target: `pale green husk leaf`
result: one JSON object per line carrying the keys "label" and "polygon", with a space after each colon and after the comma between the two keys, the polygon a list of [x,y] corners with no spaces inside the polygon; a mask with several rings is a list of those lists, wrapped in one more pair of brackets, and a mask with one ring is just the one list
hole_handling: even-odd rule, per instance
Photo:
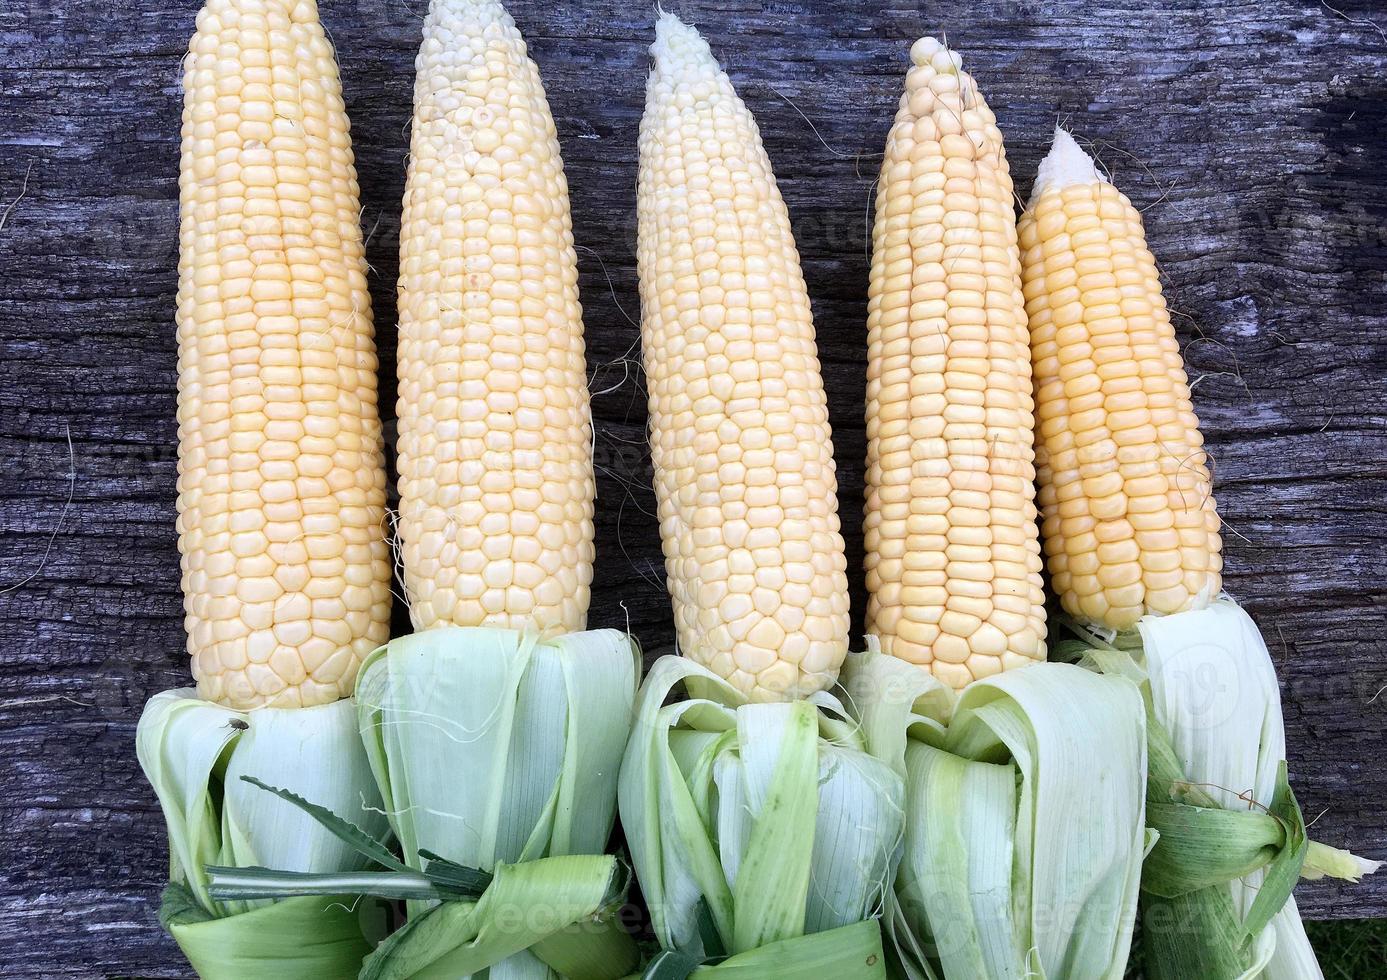
{"label": "pale green husk leaf", "polygon": [[1106,638],[1087,637],[1074,651],[1098,670],[1131,678],[1141,684],[1148,703],[1149,770],[1148,817],[1163,836],[1143,869],[1143,933],[1145,974],[1154,980],[1199,976],[1217,980],[1316,978],[1321,975],[1291,894],[1297,875],[1313,878],[1330,874],[1352,880],[1376,870],[1378,864],[1307,840],[1304,820],[1286,776],[1284,731],[1274,666],[1259,632],[1248,616],[1226,597],[1201,610],[1141,620],[1136,633]]}
{"label": "pale green husk leaf", "polygon": [[375,899],[350,896],[290,898],[221,918],[208,913],[185,885],[171,882],[165,890],[159,916],[162,925],[174,938],[202,980],[244,980],[251,977],[292,977],[296,980],[342,980],[356,975],[363,959],[387,930],[386,909]]}
{"label": "pale green husk leaf", "polygon": [[[425,863],[421,852],[431,852],[457,864],[489,871],[509,864],[515,880],[528,880],[528,863],[549,857],[602,854],[612,830],[619,762],[630,730],[640,657],[628,635],[614,630],[589,631],[548,640],[510,630],[448,627],[401,637],[371,655],[363,666],[357,688],[360,733],[407,866],[418,869]],[[509,939],[476,948],[495,952],[513,939],[522,943],[511,958],[478,967],[477,949],[467,952],[469,929],[485,939],[501,927],[488,918],[497,904],[479,903],[410,903],[406,936],[378,954],[372,976],[394,976],[420,962],[445,962],[452,978],[489,966],[488,978],[545,978],[553,972],[529,947],[533,934],[504,926]],[[573,868],[586,868],[590,879],[570,885],[605,894],[611,867],[609,863],[579,862]],[[551,901],[580,908],[583,894],[574,903],[560,889]]]}
{"label": "pale green husk leaf", "polygon": [[[1139,625],[1155,721],[1167,737],[1185,777],[1225,809],[1242,812],[1271,807],[1279,784],[1284,778],[1285,742],[1278,685],[1269,652],[1250,617],[1232,602],[1223,600],[1206,609],[1165,617],[1146,617]],[[1213,980],[1221,976],[1302,979],[1321,976],[1293,899],[1288,897],[1273,915],[1271,929],[1256,928],[1250,942],[1246,935],[1224,936],[1219,944],[1223,961],[1222,973],[1204,972]],[[1266,869],[1257,869],[1214,890],[1228,896],[1239,925],[1247,919],[1260,893],[1267,889]],[[1161,945],[1167,951],[1179,946],[1185,956],[1192,944],[1178,933]],[[1177,969],[1164,969],[1157,958],[1147,968],[1171,977],[1182,975]]]}
{"label": "pale green husk leaf", "polygon": [[147,705],[137,726],[137,755],[165,816],[170,845],[170,879],[162,921],[203,978],[227,978],[266,975],[278,959],[292,964],[293,976],[328,979],[353,975],[370,947],[369,939],[384,934],[384,915],[377,902],[343,898],[296,898],[271,904],[264,900],[215,901],[208,893],[207,865],[242,867],[265,865],[305,872],[350,872],[365,868],[369,861],[299,808],[240,779],[251,774],[331,806],[375,836],[388,832],[378,791],[356,729],[356,706],[349,700],[317,707],[237,711],[198,699],[193,690],[175,690],[156,695]]}
{"label": "pale green husk leaf", "polygon": [[[643,980],[807,980],[869,979],[890,975],[882,972],[884,959],[881,930],[876,920],[868,919],[823,932],[813,933],[768,944],[746,952],[707,963],[675,963],[689,954],[665,950],[641,976]],[[672,962],[669,970],[660,970],[658,960],[666,957]]]}
{"label": "pale green husk leaf", "polygon": [[353,894],[424,902],[405,926],[381,944],[362,966],[362,977],[451,976],[500,966],[499,973],[534,963],[535,958],[569,980],[615,980],[638,962],[638,950],[612,915],[625,901],[630,876],[628,867],[610,854],[541,858],[516,866],[498,865],[495,873],[458,865],[421,848],[425,868],[417,873],[401,863],[377,840],[323,808],[278,788],[257,784],[307,812],[373,862],[389,870],[346,874],[318,874],[260,869],[207,868],[211,894],[217,899]]}
{"label": "pale green husk leaf", "polygon": [[349,700],[311,708],[267,708],[241,712],[198,699],[192,690],[173,690],[154,696],[147,705],[137,726],[137,755],[163,809],[170,840],[170,880],[185,885],[205,910],[218,916],[247,911],[252,904],[215,902],[207,895],[206,865],[241,866],[263,865],[290,870],[321,872],[351,871],[367,867],[365,859],[295,806],[242,781],[241,775],[251,775],[321,803],[377,836],[387,831],[376,786],[356,729],[356,706]]}
{"label": "pale green husk leaf", "polygon": [[[653,666],[639,694],[636,723],[622,768],[619,799],[624,829],[657,937],[664,949],[682,951],[700,961],[710,955],[699,929],[699,910],[703,907],[729,960],[698,968],[694,975],[713,970],[767,979],[802,975],[804,961],[789,953],[776,959],[761,952],[782,944],[791,949],[805,935],[830,936],[813,944],[823,962],[862,962],[862,977],[884,976],[877,923],[840,931],[880,912],[904,835],[901,778],[865,752],[864,736],[837,699],[824,693],[811,701],[750,705],[739,691],[710,671],[683,657],[664,657]],[[701,696],[665,705],[668,695],[695,688]]]}
{"label": "pale green husk leaf", "polygon": [[448,901],[413,916],[406,925],[388,938],[366,959],[359,980],[454,980],[504,964],[521,952],[540,969],[553,969],[569,980],[615,980],[634,967],[638,955],[634,944],[610,920],[610,912],[625,899],[627,871],[610,855],[570,855],[533,860],[519,865],[496,864],[492,883],[477,901]]}
{"label": "pale green husk leaf", "polygon": [[845,685],[872,738],[872,752],[906,774],[906,849],[896,884],[890,929],[903,974],[912,978],[1121,978],[1126,965],[1136,913],[1141,862],[1150,842],[1144,827],[1145,732],[1142,699],[1134,683],[1061,664],[1039,664],[975,682],[957,698],[917,666],[872,652],[851,659]]}
{"label": "pale green husk leaf", "polygon": [[1374,873],[1380,869],[1382,862],[1362,857],[1346,850],[1329,846],[1316,841],[1310,841],[1301,875],[1305,880],[1318,880],[1328,877],[1354,882],[1358,882],[1363,876]]}

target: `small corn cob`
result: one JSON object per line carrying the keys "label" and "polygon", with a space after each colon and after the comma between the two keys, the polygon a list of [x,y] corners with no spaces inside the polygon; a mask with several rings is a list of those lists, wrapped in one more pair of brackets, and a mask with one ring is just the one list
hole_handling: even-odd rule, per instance
{"label": "small corn cob", "polygon": [[412,619],[419,630],[441,625],[535,628],[542,636],[585,629],[594,555],[592,437],[571,218],[556,132],[538,72],[514,23],[498,0],[433,0],[418,58],[411,154],[404,202],[399,291],[399,535]]}
{"label": "small corn cob", "polygon": [[385,475],[376,390],[376,359],[354,164],[337,67],[311,0],[210,0],[200,13],[186,66],[182,138],[180,258],[176,321],[179,347],[179,533],[189,650],[201,697],[236,708],[310,706],[350,695],[362,658],[388,637],[390,562],[384,533]]}
{"label": "small corn cob", "polygon": [[1055,589],[1068,613],[1111,629],[1128,629],[1146,613],[1170,614],[1204,606],[1220,592],[1221,543],[1207,460],[1178,346],[1162,292],[1155,260],[1147,247],[1140,213],[1099,171],[1068,134],[1057,129],[1053,149],[1041,164],[1034,191],[1019,226],[1036,386],[1040,440],[1037,456],[1045,548]]}
{"label": "small corn cob", "polygon": [[659,17],[639,143],[638,244],[644,362],[648,380],[652,454],[668,581],[681,651],[760,701],[804,696],[833,683],[846,652],[849,622],[845,556],[838,515],[830,428],[809,303],[790,224],[755,123],[699,34],[670,13]]}
{"label": "small corn cob", "polygon": [[996,119],[959,58],[933,38],[922,38],[911,49],[912,63],[888,143],[879,180],[868,310],[866,569],[868,593],[867,626],[886,652],[923,666],[953,687],[1045,657],[1044,595],[1034,493],[1033,407],[1030,363],[1011,180]]}

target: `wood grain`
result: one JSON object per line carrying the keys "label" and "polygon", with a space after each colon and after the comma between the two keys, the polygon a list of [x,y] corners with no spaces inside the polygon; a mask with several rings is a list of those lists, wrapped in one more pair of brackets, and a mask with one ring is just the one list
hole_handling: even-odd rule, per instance
{"label": "wood grain", "polygon": [[[1383,323],[1387,259],[1387,87],[1381,78],[1387,38],[1370,24],[1373,0],[1241,2],[988,0],[942,7],[889,0],[684,0],[673,7],[706,32],[759,121],[793,217],[816,313],[838,456],[851,567],[860,568],[867,206],[911,39],[944,31],[980,79],[1008,137],[1012,168],[1024,194],[1058,118],[1087,140],[1145,214],[1175,309],[1227,524],[1228,585],[1262,625],[1281,671],[1294,784],[1319,839],[1387,857],[1387,768],[1382,753],[1387,681],[1387,351]],[[0,832],[6,855],[0,886],[0,936],[6,977],[187,976],[187,966],[154,921],[166,850],[158,810],[134,760],[133,725],[147,696],[186,681],[175,541],[174,305],[180,60],[196,14],[192,0],[6,1],[0,11],[0,395]],[[636,354],[634,247],[635,145],[654,4],[512,0],[548,86],[572,188],[601,464],[596,625],[629,625],[652,652],[667,646],[672,626],[662,583]],[[322,0],[322,17],[338,48],[355,135],[385,380],[383,404],[392,405],[397,226],[415,50],[423,11],[419,0]],[[1304,886],[1301,906],[1315,917],[1387,914],[1387,876],[1354,887]],[[856,628],[865,602],[854,573]]]}

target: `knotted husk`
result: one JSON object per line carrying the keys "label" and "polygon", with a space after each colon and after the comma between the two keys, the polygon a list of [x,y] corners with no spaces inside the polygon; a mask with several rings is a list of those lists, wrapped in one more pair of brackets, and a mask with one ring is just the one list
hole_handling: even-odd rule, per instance
{"label": "knotted husk", "polygon": [[1143,869],[1142,906],[1143,968],[1150,980],[1180,980],[1193,976],[1215,980],[1305,980],[1322,976],[1291,893],[1297,878],[1330,875],[1353,880],[1376,869],[1377,863],[1309,841],[1303,816],[1288,783],[1279,689],[1271,657],[1256,626],[1243,610],[1225,596],[1205,609],[1142,618],[1135,633],[1104,637],[1080,628],[1082,662],[1111,675],[1127,676],[1140,686],[1147,704],[1149,741],[1148,820],[1160,836]]}

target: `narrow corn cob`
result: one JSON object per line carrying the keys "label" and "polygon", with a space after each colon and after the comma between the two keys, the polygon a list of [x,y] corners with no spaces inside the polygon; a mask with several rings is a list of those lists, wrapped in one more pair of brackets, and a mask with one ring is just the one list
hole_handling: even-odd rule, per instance
{"label": "narrow corn cob", "polygon": [[515,25],[498,0],[433,0],[418,58],[411,153],[403,213],[399,299],[399,535],[412,619],[420,630],[440,625],[533,628],[546,635],[585,628],[594,556],[592,437],[568,192],[555,129],[539,74]]}
{"label": "narrow corn cob", "polygon": [[977,678],[1044,658],[1044,598],[1035,503],[1031,373],[1011,179],[995,117],[959,58],[933,38],[922,38],[911,49],[912,64],[887,146],[878,189],[868,319],[866,564],[868,593],[867,626],[886,652],[926,667],[944,682],[960,688]]}
{"label": "narrow corn cob", "polygon": [[385,474],[376,389],[376,359],[354,164],[337,67],[311,0],[210,0],[200,13],[186,66],[182,138],[180,258],[176,321],[179,347],[179,533],[189,650],[201,697],[237,708],[322,705],[350,694],[363,656],[388,638],[390,562],[384,534]]}
{"label": "narrow corn cob", "polygon": [[849,622],[845,555],[838,517],[831,435],[808,297],[787,215],[754,121],[699,34],[670,14],[660,15],[639,141],[638,244],[644,362],[648,380],[652,452],[666,567],[681,651],[758,700],[791,699],[831,685],[845,655]]}
{"label": "narrow corn cob", "polygon": [[1037,457],[1045,548],[1055,589],[1068,613],[1113,629],[1128,629],[1145,613],[1171,614],[1206,605],[1220,591],[1221,545],[1209,470],[1188,384],[1152,253],[1147,249],[1141,215],[1065,132],[1057,129],[1053,149],[1043,161],[1020,230],[1041,439]]}

